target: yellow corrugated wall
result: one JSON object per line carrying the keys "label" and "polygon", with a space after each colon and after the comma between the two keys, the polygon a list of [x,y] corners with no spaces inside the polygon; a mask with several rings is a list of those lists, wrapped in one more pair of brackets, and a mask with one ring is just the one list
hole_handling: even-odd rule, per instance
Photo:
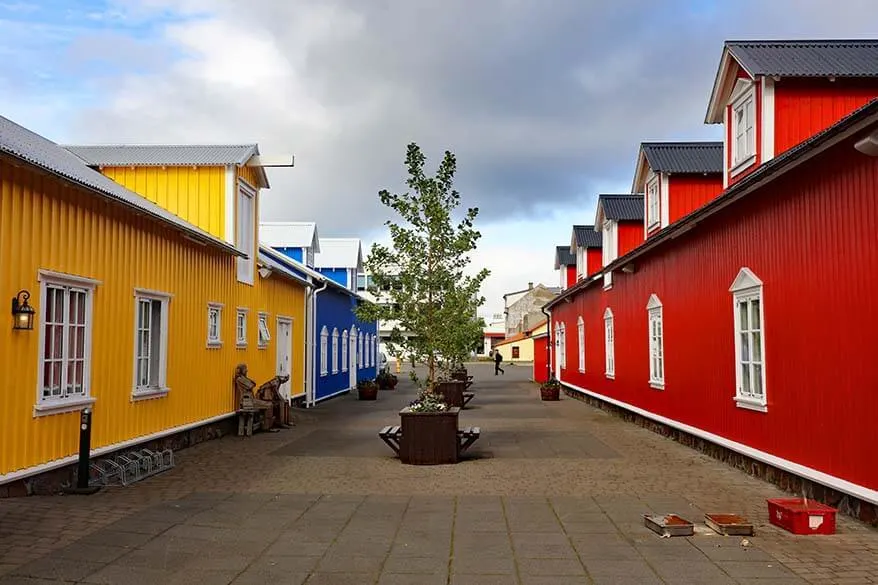
{"label": "yellow corrugated wall", "polygon": [[[0,160],[0,293],[7,307],[0,319],[0,476],[74,454],[78,445],[78,414],[70,413],[33,417],[33,407],[37,398],[38,341],[42,307],[37,306],[37,325],[33,331],[13,331],[8,302],[19,289],[30,289],[33,304],[39,304],[39,268],[101,280],[94,294],[91,383],[91,395],[95,397],[92,448],[99,448],[233,411],[232,377],[236,363],[247,362],[252,378],[261,383],[276,374],[276,315],[293,317],[293,334],[291,390],[295,395],[303,389],[304,289],[300,284],[274,275],[264,280],[257,275],[254,287],[237,283],[234,257],[182,238],[175,230],[56,179]],[[169,310],[168,397],[132,403],[134,335],[134,287],[172,293]],[[206,348],[207,306],[207,301],[225,303],[222,319],[223,348]],[[235,307],[248,307],[248,349],[235,348]],[[272,338],[267,349],[256,349],[257,312],[269,312]]]}
{"label": "yellow corrugated wall", "polygon": [[102,168],[101,172],[118,183],[135,192],[207,232],[220,238],[224,237],[225,222],[224,209],[225,177],[225,167],[218,166],[204,167],[108,167]]}

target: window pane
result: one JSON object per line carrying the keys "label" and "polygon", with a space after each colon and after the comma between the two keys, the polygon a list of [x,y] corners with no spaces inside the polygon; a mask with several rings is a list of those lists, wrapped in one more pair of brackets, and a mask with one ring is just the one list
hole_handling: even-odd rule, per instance
{"label": "window pane", "polygon": [[741,349],[741,358],[742,362],[749,362],[751,358],[750,355],[750,342],[748,333],[740,333]]}
{"label": "window pane", "polygon": [[748,307],[748,303],[745,301],[738,303],[740,324],[740,330],[745,331],[749,330]]}
{"label": "window pane", "polygon": [[762,351],[761,336],[761,332],[755,332],[751,334],[752,336],[752,361],[761,363],[763,360]]}
{"label": "window pane", "polygon": [[761,329],[760,301],[759,299],[754,299],[750,301],[751,311],[751,317],[752,329],[757,330]]}
{"label": "window pane", "polygon": [[80,359],[84,359],[85,340],[85,336],[86,330],[85,326],[78,326],[76,329],[76,342],[75,351],[73,354],[75,358]]}
{"label": "window pane", "polygon": [[741,364],[742,378],[742,394],[751,394],[750,371],[750,365],[745,363]]}
{"label": "window pane", "polygon": [[752,366],[753,370],[753,375],[752,379],[753,387],[753,394],[760,397],[763,395],[762,380],[762,364],[755,364]]}

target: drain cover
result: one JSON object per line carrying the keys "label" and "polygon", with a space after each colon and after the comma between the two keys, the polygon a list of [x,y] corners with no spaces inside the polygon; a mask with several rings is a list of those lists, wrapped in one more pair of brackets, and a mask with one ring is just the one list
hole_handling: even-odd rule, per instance
{"label": "drain cover", "polygon": [[753,525],[744,517],[734,514],[705,514],[705,524],[720,534],[724,535],[745,536],[753,535]]}
{"label": "drain cover", "polygon": [[694,524],[675,514],[668,514],[666,515],[644,515],[644,520],[645,526],[663,537],[676,536],[692,536],[694,533]]}

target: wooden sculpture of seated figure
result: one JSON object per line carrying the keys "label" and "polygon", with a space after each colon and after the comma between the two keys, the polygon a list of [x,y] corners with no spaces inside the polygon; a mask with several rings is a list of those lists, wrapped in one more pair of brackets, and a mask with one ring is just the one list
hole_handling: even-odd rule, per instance
{"label": "wooden sculpture of seated figure", "polygon": [[234,383],[236,395],[236,406],[238,411],[242,413],[254,413],[258,411],[263,411],[262,429],[276,432],[275,426],[283,428],[288,428],[292,427],[289,402],[280,393],[280,387],[289,380],[289,375],[277,375],[256,389],[256,382],[249,378],[247,364],[239,364],[236,368]]}

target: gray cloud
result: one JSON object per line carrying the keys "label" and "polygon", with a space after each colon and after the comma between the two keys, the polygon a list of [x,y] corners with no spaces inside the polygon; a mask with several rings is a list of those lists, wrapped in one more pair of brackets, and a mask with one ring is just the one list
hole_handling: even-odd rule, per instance
{"label": "gray cloud", "polygon": [[701,123],[724,38],[788,35],[845,36],[867,33],[868,1],[742,2],[730,5],[689,0],[653,1],[516,0],[374,1],[187,0],[182,3],[147,0],[138,7],[139,18],[150,9],[195,14],[206,11],[210,16],[168,25],[163,43],[185,57],[169,61],[162,73],[120,76],[108,87],[108,101],[82,113],[70,139],[82,141],[259,141],[264,152],[291,151],[297,155],[297,169],[272,171],[273,188],[264,199],[264,219],[316,219],[325,235],[369,235],[387,216],[375,197],[378,190],[402,185],[404,144],[417,140],[436,164],[445,148],[453,149],[459,157],[459,186],[467,204],[481,206],[486,223],[543,213],[547,207],[570,210],[570,222],[592,219],[577,203],[590,198],[601,184],[629,184],[638,142],[648,139],[717,137],[719,130]]}

